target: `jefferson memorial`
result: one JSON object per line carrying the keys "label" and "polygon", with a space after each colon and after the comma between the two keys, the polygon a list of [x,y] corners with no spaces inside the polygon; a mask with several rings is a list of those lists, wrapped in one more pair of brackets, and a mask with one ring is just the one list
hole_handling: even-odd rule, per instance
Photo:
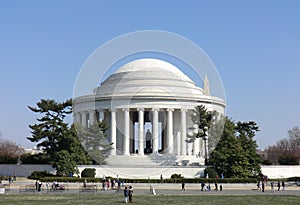
{"label": "jefferson memorial", "polygon": [[[105,166],[105,170],[98,171],[111,176],[114,174],[124,177],[133,177],[125,174],[129,172],[137,176],[158,176],[164,172],[167,177],[171,172],[176,173],[182,172],[184,176],[189,175],[197,175],[200,166],[204,164],[205,154],[207,150],[207,143],[203,142],[207,139],[196,138],[192,143],[187,141],[188,137],[194,133],[196,128],[191,118],[193,111],[196,106],[203,105],[210,111],[214,111],[224,115],[225,103],[223,99],[210,95],[209,82],[207,78],[203,81],[203,88],[199,87],[186,75],[179,69],[173,65],[165,61],[150,58],[146,58],[132,61],[120,67],[116,72],[112,74],[90,93],[93,94],[76,97],[73,102],[73,108],[74,122],[86,127],[98,121],[105,121],[109,128],[107,132],[108,138],[108,142],[112,144],[113,148],[110,153]],[[181,171],[184,169],[189,169],[189,171]]]}

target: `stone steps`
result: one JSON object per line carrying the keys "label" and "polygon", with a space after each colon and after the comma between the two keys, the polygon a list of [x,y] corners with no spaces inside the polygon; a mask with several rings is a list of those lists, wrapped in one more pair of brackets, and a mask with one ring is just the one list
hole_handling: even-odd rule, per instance
{"label": "stone steps", "polygon": [[202,158],[197,158],[194,156],[177,157],[173,155],[161,155],[157,154],[159,155],[147,155],[143,156],[135,155],[128,155],[130,156],[123,155],[109,156],[108,160],[107,158],[108,165],[113,166],[120,166],[118,165],[125,166],[140,166],[138,167],[145,166],[168,166],[189,165],[198,165],[204,164],[204,159]]}

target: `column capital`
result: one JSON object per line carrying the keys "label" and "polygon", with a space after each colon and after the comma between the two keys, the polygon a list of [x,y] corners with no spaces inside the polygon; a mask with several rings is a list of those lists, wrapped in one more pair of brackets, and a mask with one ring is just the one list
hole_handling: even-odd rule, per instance
{"label": "column capital", "polygon": [[152,111],[159,111],[161,109],[157,108],[152,108]]}
{"label": "column capital", "polygon": [[129,111],[131,109],[129,108],[122,108],[122,111]]}
{"label": "column capital", "polygon": [[165,110],[173,112],[175,110],[172,108],[168,108]]}
{"label": "column capital", "polygon": [[189,110],[185,108],[183,108],[179,109],[183,112],[187,112]]}
{"label": "column capital", "polygon": [[142,108],[137,108],[137,111],[144,111],[146,109]]}

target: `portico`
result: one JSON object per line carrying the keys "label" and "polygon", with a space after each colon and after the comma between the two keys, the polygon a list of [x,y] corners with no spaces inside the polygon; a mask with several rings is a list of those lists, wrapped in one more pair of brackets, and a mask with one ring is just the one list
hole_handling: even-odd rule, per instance
{"label": "portico", "polygon": [[[84,126],[88,126],[97,121],[110,121],[110,141],[113,145],[113,149],[111,151],[111,155],[125,155],[136,154],[142,156],[146,154],[178,154],[183,156],[188,155],[189,152],[186,141],[186,133],[187,127],[186,120],[187,110],[183,109],[163,108],[118,108],[120,109],[108,110],[98,110],[86,112],[78,112],[74,114],[75,121],[80,123]],[[151,135],[151,149],[154,150],[150,153],[145,152],[146,144],[146,134],[145,123],[149,124]],[[173,121],[174,111],[176,116],[180,115],[180,124],[178,123],[174,125]],[[192,147],[199,151],[199,143],[194,143]],[[134,129],[130,129],[131,126],[135,127],[136,124],[138,128],[138,132],[134,132]],[[123,148],[117,151],[117,146],[122,142]],[[174,141],[174,132],[176,132],[175,136],[179,136],[180,140]],[[100,112],[104,113],[109,119],[104,119]],[[122,118],[124,120],[116,120],[117,115]],[[191,155],[195,155],[199,152],[191,152]],[[120,128],[124,127],[123,133]]]}

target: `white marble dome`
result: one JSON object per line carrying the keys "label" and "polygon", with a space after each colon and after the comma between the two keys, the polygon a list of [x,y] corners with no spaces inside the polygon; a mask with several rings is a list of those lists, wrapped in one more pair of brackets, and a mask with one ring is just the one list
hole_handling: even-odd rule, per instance
{"label": "white marble dome", "polygon": [[97,88],[95,93],[97,97],[106,96],[106,97],[123,98],[130,96],[131,99],[141,97],[150,99],[151,98],[167,98],[191,100],[191,99],[195,100],[203,95],[203,89],[196,86],[192,80],[172,64],[161,60],[147,58],[149,59],[141,59],[130,62],[124,65],[107,79]]}

